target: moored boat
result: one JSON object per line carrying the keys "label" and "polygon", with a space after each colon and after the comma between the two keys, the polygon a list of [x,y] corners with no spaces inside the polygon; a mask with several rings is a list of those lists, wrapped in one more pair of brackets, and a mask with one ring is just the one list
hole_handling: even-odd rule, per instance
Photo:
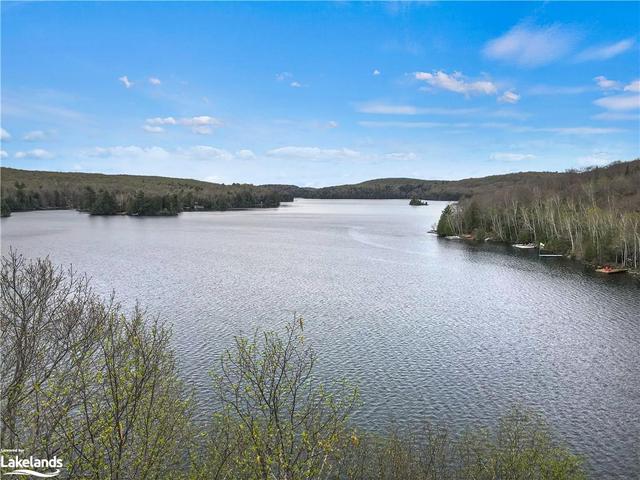
{"label": "moored boat", "polygon": [[624,273],[628,271],[628,269],[626,268],[617,268],[606,265],[604,266],[596,269],[595,271],[599,273],[611,274],[620,273]]}

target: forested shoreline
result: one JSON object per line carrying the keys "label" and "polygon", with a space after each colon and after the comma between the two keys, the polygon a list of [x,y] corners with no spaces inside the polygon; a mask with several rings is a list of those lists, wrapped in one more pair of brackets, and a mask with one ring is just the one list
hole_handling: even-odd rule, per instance
{"label": "forested shoreline", "polygon": [[292,201],[294,196],[308,198],[398,198],[458,201],[444,210],[437,226],[439,236],[465,235],[481,241],[487,239],[508,243],[543,243],[546,250],[594,264],[613,263],[635,269],[640,268],[640,160],[617,162],[604,167],[594,167],[558,173],[548,172],[529,172],[455,181],[437,181],[406,179],[378,179],[358,184],[314,189],[285,185],[216,184],[192,180],[158,177],[74,173],[40,172],[2,168],[2,216],[8,216],[10,212],[57,208],[71,208],[97,215],[127,214],[144,216],[175,215],[182,211],[277,207],[281,202]]}
{"label": "forested shoreline", "polygon": [[541,183],[528,188],[506,188],[496,191],[479,192],[445,208],[437,225],[437,233],[441,236],[469,236],[478,241],[491,240],[509,243],[524,243],[543,244],[544,250],[561,254],[590,263],[599,264],[612,263],[635,269],[640,268],[640,160],[630,162],[613,164],[606,167],[587,169],[581,172],[567,172],[560,183]]}
{"label": "forested shoreline", "polygon": [[1,173],[2,216],[8,216],[12,212],[53,209],[74,209],[96,215],[112,215],[121,214],[147,216],[176,215],[183,211],[213,210],[218,211],[240,208],[277,208],[281,202],[294,200],[289,195],[266,188],[249,184],[239,184],[225,185],[193,180],[158,177],[28,171],[2,167]]}
{"label": "forested shoreline", "polygon": [[0,400],[0,440],[4,448],[17,448],[36,458],[59,458],[62,462],[60,478],[125,479],[137,478],[283,480],[398,480],[483,480],[527,478],[563,480],[586,479],[584,461],[569,450],[540,415],[519,406],[505,413],[495,426],[456,432],[442,425],[420,424],[405,432],[395,429],[374,433],[358,428],[350,419],[355,409],[364,408],[356,387],[343,378],[320,381],[315,365],[321,360],[305,338],[305,322],[297,316],[284,329],[239,336],[219,359],[211,358],[211,390],[216,402],[210,406],[206,424],[194,420],[193,390],[181,378],[166,318],[151,320],[140,306],[126,314],[113,297],[104,299],[95,294],[87,277],[53,265],[48,259],[29,260],[13,251],[2,257],[1,290],[0,384],[3,394]]}

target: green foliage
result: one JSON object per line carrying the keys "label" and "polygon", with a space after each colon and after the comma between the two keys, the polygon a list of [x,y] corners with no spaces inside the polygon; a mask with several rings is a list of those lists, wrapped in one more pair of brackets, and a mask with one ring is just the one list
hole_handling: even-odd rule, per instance
{"label": "green foliage", "polygon": [[0,367],[1,407],[0,440],[4,448],[21,448],[35,456],[49,457],[54,454],[64,460],[64,478],[124,479],[174,477],[184,469],[187,451],[194,437],[190,423],[190,402],[180,381],[170,345],[170,332],[159,323],[147,321],[137,308],[130,317],[122,314],[117,304],[102,301],[91,290],[86,278],[53,267],[48,259],[29,261],[12,252],[1,260],[1,362]]}
{"label": "green foliage", "polygon": [[3,217],[9,217],[11,214],[11,209],[9,205],[5,199],[2,199],[0,205],[1,203],[0,210],[0,216]]}
{"label": "green foliage", "polygon": [[114,195],[110,192],[105,190],[100,190],[97,195],[96,199],[90,208],[90,213],[93,215],[113,215],[121,211],[117,202]]}
{"label": "green foliage", "polygon": [[175,215],[183,210],[223,210],[238,208],[278,207],[281,201],[292,201],[293,197],[289,193],[272,188],[245,184],[224,185],[193,180],[159,177],[28,171],[2,167],[1,175],[2,199],[12,211],[20,211],[53,208],[73,208],[99,215],[126,213],[133,215]]}
{"label": "green foliage", "polygon": [[427,425],[407,435],[392,429],[387,435],[363,434],[348,446],[344,459],[337,467],[334,479],[365,480],[369,479],[390,480],[400,479],[413,480],[494,480],[498,479],[521,480],[527,479],[580,480],[586,478],[581,459],[553,440],[553,435],[541,417],[528,411],[516,408],[503,417],[495,429],[482,429],[470,430],[457,437],[446,428]]}
{"label": "green foliage", "polygon": [[558,184],[551,182],[541,184],[532,189],[520,186],[479,192],[448,207],[442,212],[437,231],[441,235],[461,235],[480,229],[488,236],[507,243],[545,243],[545,250],[567,255],[590,262],[603,263],[618,263],[635,268],[640,267],[640,160],[630,162],[613,164],[607,167],[578,172],[573,171],[562,174],[566,183]]}
{"label": "green foliage", "polygon": [[331,464],[337,461],[340,447],[348,439],[347,420],[357,400],[357,391],[342,382],[326,385],[321,384],[314,379],[313,372],[316,356],[303,337],[303,321],[300,317],[289,324],[283,337],[271,331],[251,338],[236,337],[234,350],[224,353],[220,372],[214,376],[216,389],[223,407],[212,430],[212,439],[208,443],[207,463],[197,469],[199,477],[212,478],[213,472],[225,471],[224,478],[255,478],[300,479],[326,477]]}

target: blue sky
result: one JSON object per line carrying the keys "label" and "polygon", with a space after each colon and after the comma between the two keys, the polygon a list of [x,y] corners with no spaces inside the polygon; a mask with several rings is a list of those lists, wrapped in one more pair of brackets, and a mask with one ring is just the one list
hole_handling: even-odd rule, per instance
{"label": "blue sky", "polygon": [[224,182],[281,183],[316,186],[355,182],[378,177],[406,177],[450,179],[526,170],[559,170],[631,159],[640,156],[640,3],[456,3],[452,2],[404,3],[162,3],[22,3],[2,2],[2,165],[29,169],[165,175]]}

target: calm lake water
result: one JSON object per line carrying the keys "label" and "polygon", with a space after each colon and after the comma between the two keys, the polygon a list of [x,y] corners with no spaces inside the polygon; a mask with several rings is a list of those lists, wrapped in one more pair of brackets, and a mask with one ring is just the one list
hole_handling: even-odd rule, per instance
{"label": "calm lake water", "polygon": [[237,333],[251,333],[254,328],[279,328],[297,312],[305,317],[305,331],[320,354],[320,374],[329,378],[346,377],[359,384],[364,404],[354,419],[365,428],[382,429],[392,423],[417,430],[424,420],[445,422],[457,428],[492,423],[517,402],[541,411],[573,448],[584,455],[596,478],[640,478],[640,288],[624,276],[598,277],[563,259],[540,259],[530,253],[499,246],[475,245],[440,239],[426,233],[446,203],[432,201],[429,207],[409,207],[406,200],[299,200],[278,209],[184,214],[173,218],[94,217],[70,211],[18,213],[2,221],[2,252],[11,246],[30,257],[49,255],[55,263],[68,264],[88,273],[101,294],[115,290],[123,304],[130,306],[135,300],[173,324],[175,345],[187,382],[196,388],[202,409],[210,400],[209,370],[216,367],[221,352]]}

